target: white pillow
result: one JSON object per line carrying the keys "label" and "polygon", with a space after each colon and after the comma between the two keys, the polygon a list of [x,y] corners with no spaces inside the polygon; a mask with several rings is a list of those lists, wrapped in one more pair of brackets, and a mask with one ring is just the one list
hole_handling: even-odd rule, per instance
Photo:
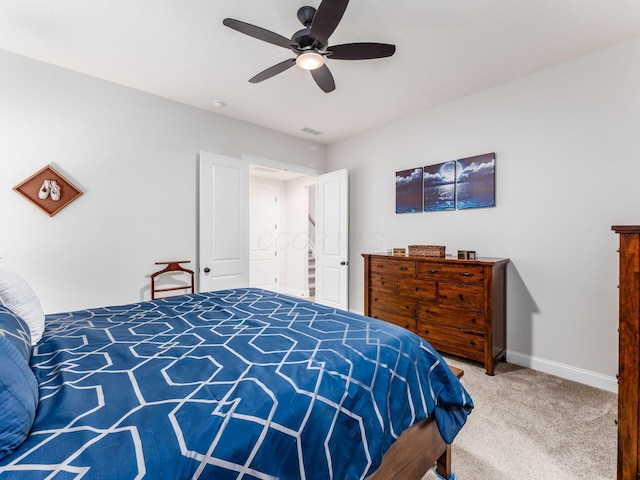
{"label": "white pillow", "polygon": [[41,339],[44,331],[45,321],[45,316],[40,302],[38,298],[27,282],[21,276],[11,271],[0,268],[0,303],[22,318],[28,325],[30,329],[31,339],[31,344],[34,345]]}

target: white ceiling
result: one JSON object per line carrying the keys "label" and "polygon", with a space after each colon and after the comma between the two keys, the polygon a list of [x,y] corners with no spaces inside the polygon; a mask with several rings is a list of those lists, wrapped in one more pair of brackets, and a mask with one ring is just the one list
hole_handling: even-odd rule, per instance
{"label": "white ceiling", "polygon": [[[329,40],[329,45],[368,41],[396,44],[396,55],[385,59],[358,61],[326,60],[336,80],[336,91],[327,94],[318,89],[308,72],[293,68],[259,84],[248,84],[248,79],[271,65],[294,56],[288,50],[244,35],[221,25],[225,16],[245,21],[288,37],[303,27],[296,18],[297,9],[304,5],[318,6],[320,0],[0,0],[0,48],[269,128],[320,143],[328,144],[626,39],[640,35],[640,0],[351,0],[342,21]],[[216,109],[211,102],[221,98],[228,106]],[[305,126],[323,133],[317,136],[301,131]]]}

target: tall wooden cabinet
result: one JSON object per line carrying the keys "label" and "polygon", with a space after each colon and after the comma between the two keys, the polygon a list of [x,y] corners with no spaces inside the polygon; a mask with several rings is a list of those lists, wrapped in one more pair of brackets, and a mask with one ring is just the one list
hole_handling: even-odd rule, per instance
{"label": "tall wooden cabinet", "polygon": [[497,259],[461,260],[445,258],[411,256],[399,257],[380,254],[363,254],[365,266],[365,300],[364,311],[366,315],[402,326],[421,336],[439,351],[456,355],[483,363],[488,374],[494,375],[495,361],[504,356],[506,348],[505,297],[505,272],[508,259]]}
{"label": "tall wooden cabinet", "polygon": [[618,410],[618,445],[617,476],[618,480],[640,480],[639,450],[640,446],[639,432],[640,348],[640,225],[636,226],[613,226],[612,229],[619,234],[619,349]]}

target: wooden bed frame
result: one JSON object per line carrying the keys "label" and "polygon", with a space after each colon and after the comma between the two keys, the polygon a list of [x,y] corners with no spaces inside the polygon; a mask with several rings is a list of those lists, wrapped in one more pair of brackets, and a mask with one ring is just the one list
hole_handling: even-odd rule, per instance
{"label": "wooden bed frame", "polygon": [[[440,434],[434,418],[430,417],[406,430],[384,455],[382,465],[366,480],[420,480],[432,466],[436,465],[436,471],[444,480],[453,478],[451,468],[451,445],[445,443]],[[454,367],[450,367],[458,378],[462,377],[464,371]]]}

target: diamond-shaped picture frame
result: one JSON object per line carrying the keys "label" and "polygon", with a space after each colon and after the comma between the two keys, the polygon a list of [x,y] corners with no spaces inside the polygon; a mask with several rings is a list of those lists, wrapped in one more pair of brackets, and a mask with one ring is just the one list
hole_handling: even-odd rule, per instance
{"label": "diamond-shaped picture frame", "polygon": [[[51,217],[67,206],[73,201],[79,197],[83,192],[62,175],[54,169],[50,164],[43,168],[13,188],[13,190],[21,195]],[[58,200],[54,200],[49,192],[44,199],[40,198],[39,192],[46,180],[56,182],[60,189],[60,195]]]}

